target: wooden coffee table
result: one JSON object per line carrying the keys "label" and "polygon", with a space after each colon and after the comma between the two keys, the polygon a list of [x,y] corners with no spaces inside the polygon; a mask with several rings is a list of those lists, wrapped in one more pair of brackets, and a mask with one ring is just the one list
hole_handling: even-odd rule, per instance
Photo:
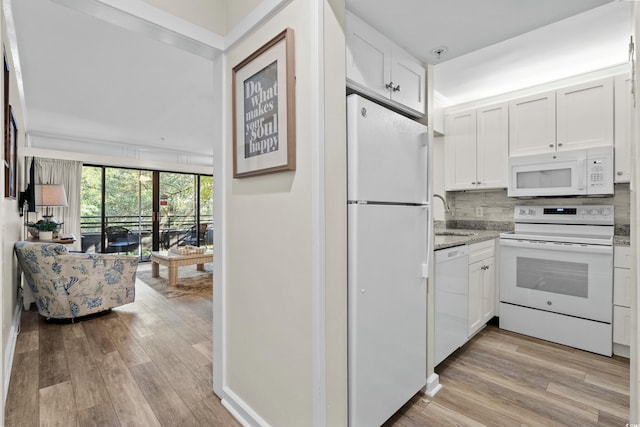
{"label": "wooden coffee table", "polygon": [[199,271],[204,271],[204,263],[213,262],[213,252],[209,251],[202,254],[195,254],[183,255],[171,252],[162,251],[160,252],[152,252],[151,256],[152,268],[152,277],[159,277],[159,264],[168,267],[168,277],[170,286],[176,286],[178,275],[178,267],[196,264]]}

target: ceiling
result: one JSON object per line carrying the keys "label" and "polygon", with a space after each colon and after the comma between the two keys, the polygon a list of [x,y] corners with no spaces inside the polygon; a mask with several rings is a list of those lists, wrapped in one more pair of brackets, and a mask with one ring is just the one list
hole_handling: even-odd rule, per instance
{"label": "ceiling", "polygon": [[214,94],[213,85],[213,63],[210,59],[185,51],[146,35],[135,33],[87,14],[48,0],[14,1],[12,7],[23,81],[28,130],[31,134],[67,137],[89,143],[117,142],[149,147],[161,147],[195,153],[212,154],[214,136],[213,119]]}
{"label": "ceiling", "polygon": [[[212,117],[214,109],[213,66],[210,59],[174,47],[155,38],[133,32],[50,0],[12,0],[12,9],[23,81],[27,131],[33,134],[51,135],[96,144],[109,141],[146,147],[163,148],[210,155],[213,151],[214,130]],[[631,1],[587,0],[400,0],[394,1],[346,0],[349,8],[425,63],[435,64],[435,89],[450,103],[466,102],[469,97],[489,96],[492,92],[512,90],[508,84],[529,86],[541,79],[556,79],[567,73],[576,74],[625,61],[630,25]],[[439,59],[432,54],[433,49],[444,46],[448,49]]]}
{"label": "ceiling", "polygon": [[[367,22],[426,64],[434,64],[434,88],[450,106],[620,64],[626,62],[631,28],[632,1],[598,0],[397,0],[393,2],[362,0],[347,0],[347,7]],[[446,52],[438,57],[433,50],[444,47]]]}

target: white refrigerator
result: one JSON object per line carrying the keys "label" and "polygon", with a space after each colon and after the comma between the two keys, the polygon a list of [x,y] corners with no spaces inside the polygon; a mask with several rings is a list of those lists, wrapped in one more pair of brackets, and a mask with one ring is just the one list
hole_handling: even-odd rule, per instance
{"label": "white refrigerator", "polygon": [[427,293],[428,257],[431,228],[429,173],[429,140],[426,127],[357,95],[347,96],[348,149],[348,367],[349,423],[350,427],[379,426],[399,409],[426,384],[427,342]]}

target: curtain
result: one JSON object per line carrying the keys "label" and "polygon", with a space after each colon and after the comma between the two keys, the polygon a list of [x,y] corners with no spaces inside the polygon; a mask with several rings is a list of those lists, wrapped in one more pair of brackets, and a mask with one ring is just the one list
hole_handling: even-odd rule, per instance
{"label": "curtain", "polygon": [[34,166],[35,184],[63,184],[66,192],[68,207],[54,207],[50,208],[54,216],[58,221],[63,222],[62,228],[62,232],[67,233],[73,233],[76,238],[76,242],[72,245],[74,250],[80,250],[81,244],[81,230],[80,226],[81,222],[80,216],[81,198],[82,162],[77,161],[41,158],[34,158]]}

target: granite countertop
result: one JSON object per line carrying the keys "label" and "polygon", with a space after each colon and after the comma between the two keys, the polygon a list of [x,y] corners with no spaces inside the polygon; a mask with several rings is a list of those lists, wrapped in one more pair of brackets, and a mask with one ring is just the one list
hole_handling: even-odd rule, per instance
{"label": "granite countertop", "polygon": [[434,231],[434,250],[438,250],[456,246],[475,243],[497,238],[504,231],[492,230],[464,229],[440,228],[436,228]]}
{"label": "granite countertop", "polygon": [[[463,220],[434,220],[434,250],[442,249],[485,241],[499,237],[502,232],[513,231],[514,226],[513,222],[507,221],[477,221],[467,219]],[[615,246],[630,246],[630,228],[629,224],[616,224],[615,228],[614,243]]]}

